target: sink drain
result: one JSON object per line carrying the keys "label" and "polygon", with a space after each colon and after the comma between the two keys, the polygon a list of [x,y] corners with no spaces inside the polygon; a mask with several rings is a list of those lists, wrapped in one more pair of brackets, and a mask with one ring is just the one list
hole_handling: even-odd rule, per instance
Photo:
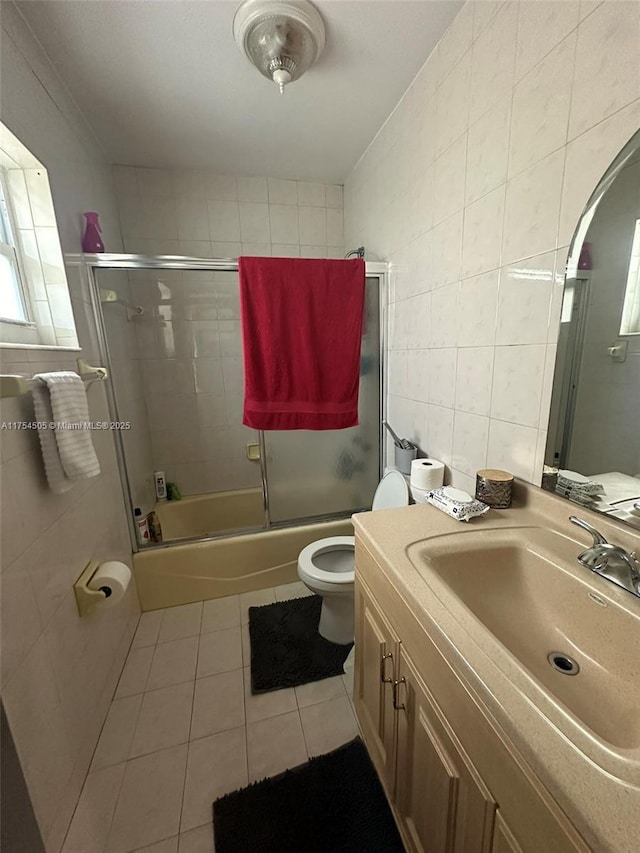
{"label": "sink drain", "polygon": [[564,653],[553,651],[548,654],[547,658],[552,667],[562,674],[569,675],[576,675],[580,670],[579,664],[573,659]]}

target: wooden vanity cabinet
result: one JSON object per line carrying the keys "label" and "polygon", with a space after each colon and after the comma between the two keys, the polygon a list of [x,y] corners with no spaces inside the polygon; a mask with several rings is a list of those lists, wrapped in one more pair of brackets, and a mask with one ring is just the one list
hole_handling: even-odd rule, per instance
{"label": "wooden vanity cabinet", "polygon": [[453,732],[438,710],[410,658],[401,646],[396,691],[396,704],[398,725],[395,802],[398,816],[409,838],[411,849],[420,853],[491,853],[492,834],[496,804]]}
{"label": "wooden vanity cabinet", "polygon": [[375,561],[356,539],[356,627],[354,704],[362,735],[386,792],[406,848],[411,853],[584,853],[590,850],[552,798],[472,697]]}
{"label": "wooden vanity cabinet", "polygon": [[397,716],[393,704],[395,669],[399,646],[399,639],[384,616],[371,598],[360,591],[356,601],[357,641],[356,645],[357,673],[354,683],[354,693],[358,696],[359,722],[369,751],[388,792],[393,795],[395,781]]}

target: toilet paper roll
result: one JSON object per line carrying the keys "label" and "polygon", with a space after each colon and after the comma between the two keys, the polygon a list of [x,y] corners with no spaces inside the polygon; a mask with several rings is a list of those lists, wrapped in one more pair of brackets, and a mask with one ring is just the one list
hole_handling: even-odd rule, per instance
{"label": "toilet paper roll", "polygon": [[100,590],[104,592],[106,597],[105,600],[101,606],[113,606],[122,600],[131,581],[131,571],[124,563],[115,561],[107,561],[99,566],[87,585],[90,590]]}
{"label": "toilet paper roll", "polygon": [[438,460],[421,458],[413,461],[411,467],[410,484],[418,489],[427,490],[437,488],[443,485],[444,475],[444,464]]}

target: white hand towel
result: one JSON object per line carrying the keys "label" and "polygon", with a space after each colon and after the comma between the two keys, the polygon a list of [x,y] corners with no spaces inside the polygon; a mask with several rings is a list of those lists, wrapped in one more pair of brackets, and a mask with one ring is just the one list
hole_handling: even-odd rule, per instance
{"label": "white hand towel", "polygon": [[49,392],[45,382],[33,381],[32,394],[36,421],[44,425],[38,430],[45,471],[51,490],[58,495],[70,490],[73,484],[66,476],[62,466],[56,440],[55,431],[47,426],[54,420]]}
{"label": "white hand towel", "polygon": [[[36,390],[48,394],[53,422],[57,423],[54,433],[59,463],[65,478],[70,481],[97,476],[100,472],[100,466],[92,443],[90,431],[87,427],[89,422],[89,417],[85,386],[82,380],[76,373],[64,371],[40,374],[34,377],[34,403],[37,395]],[[42,430],[41,441],[47,474],[52,490],[60,486],[59,469],[54,461],[52,465],[53,481],[49,474],[47,460],[51,447],[51,442],[45,439],[46,449],[42,441]],[[72,425],[82,425],[86,428],[71,429]],[[68,487],[61,489],[65,492]]]}

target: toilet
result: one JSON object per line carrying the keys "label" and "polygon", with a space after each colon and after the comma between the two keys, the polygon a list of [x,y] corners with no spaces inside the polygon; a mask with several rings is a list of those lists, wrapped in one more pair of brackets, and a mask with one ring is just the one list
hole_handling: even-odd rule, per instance
{"label": "toilet", "polygon": [[[323,597],[319,627],[319,634],[331,642],[339,644],[351,643],[354,639],[354,580],[355,536],[339,536],[320,539],[306,546],[300,553],[298,559],[298,577],[312,592]],[[378,486],[373,499],[372,510],[393,508],[408,505],[410,500],[407,479],[398,471],[392,470],[385,474]]]}

